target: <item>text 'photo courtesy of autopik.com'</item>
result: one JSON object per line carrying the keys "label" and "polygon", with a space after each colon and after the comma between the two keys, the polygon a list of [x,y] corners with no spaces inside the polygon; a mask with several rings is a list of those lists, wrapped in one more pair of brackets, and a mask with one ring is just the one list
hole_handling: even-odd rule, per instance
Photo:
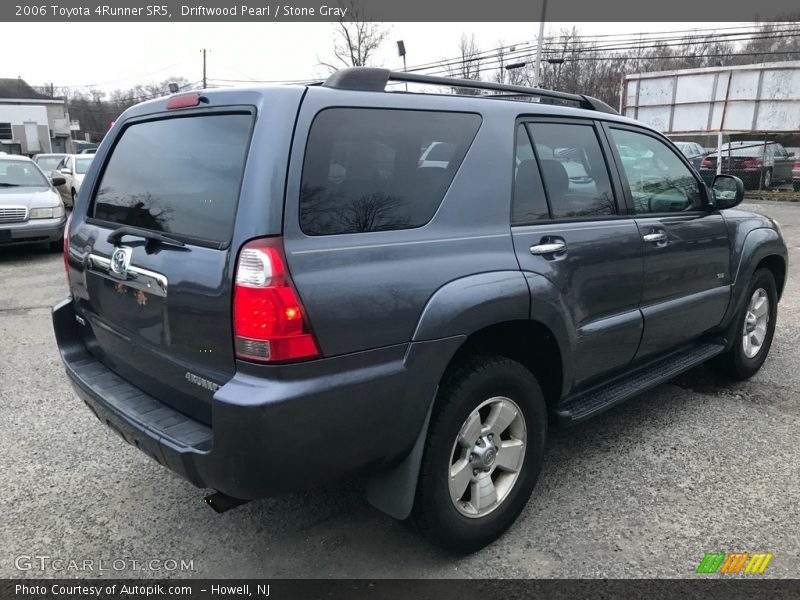
{"label": "text 'photo courtesy of autopik.com'", "polygon": [[800,6],[789,0],[654,3],[629,0],[436,0],[252,0],[15,0],[0,5],[3,29],[0,70],[0,466],[4,478],[0,527],[0,600],[158,599],[429,600],[504,598],[787,598],[800,596],[800,160]]}

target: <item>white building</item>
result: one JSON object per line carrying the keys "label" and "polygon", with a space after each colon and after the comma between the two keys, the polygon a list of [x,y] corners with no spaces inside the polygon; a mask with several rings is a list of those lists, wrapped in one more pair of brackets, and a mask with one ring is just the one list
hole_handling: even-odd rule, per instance
{"label": "white building", "polygon": [[0,79],[0,149],[13,152],[17,151],[27,155],[54,152],[71,152],[69,116],[63,99],[55,98],[37,92],[21,79]]}

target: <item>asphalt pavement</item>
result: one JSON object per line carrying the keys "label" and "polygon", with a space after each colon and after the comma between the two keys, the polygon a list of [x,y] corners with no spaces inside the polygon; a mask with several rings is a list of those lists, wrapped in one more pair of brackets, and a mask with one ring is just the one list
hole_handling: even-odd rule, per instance
{"label": "asphalt pavement", "polygon": [[72,391],[59,359],[50,322],[50,306],[67,295],[62,257],[37,248],[0,249],[0,484],[3,514],[0,520],[0,577],[383,577],[464,578],[489,577],[691,577],[706,551],[767,551],[775,555],[763,576],[800,577],[800,298],[800,204],[764,203],[743,206],[777,218],[790,247],[790,275],[780,307],[774,344],[763,370],[748,382],[732,384],[719,379],[702,367],[577,427],[551,433],[541,480],[519,521],[498,542],[470,557],[453,557],[428,545],[413,529],[374,510],[363,500],[362,481],[350,481],[318,490],[253,502],[219,516],[201,502],[203,493],[131,447],[97,421]]}

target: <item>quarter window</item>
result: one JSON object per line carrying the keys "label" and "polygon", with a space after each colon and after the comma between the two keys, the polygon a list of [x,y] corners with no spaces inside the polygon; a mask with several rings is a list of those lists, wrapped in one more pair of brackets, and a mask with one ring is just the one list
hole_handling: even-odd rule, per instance
{"label": "quarter window", "polygon": [[531,123],[528,127],[536,152],[553,218],[574,218],[613,215],[618,211],[605,160],[594,128],[590,125],[554,123]]}
{"label": "quarter window", "polygon": [[422,226],[433,217],[464,158],[481,122],[480,116],[473,114],[381,109],[332,108],[317,114],[309,133],[303,167],[300,198],[300,227],[308,235],[327,235],[404,229]]}
{"label": "quarter window", "polygon": [[689,167],[684,164],[673,150],[661,141],[651,136],[627,130],[611,128],[611,137],[619,152],[622,169],[627,180],[636,213],[662,213],[698,210],[702,207],[702,197],[699,184]]}
{"label": "quarter window", "polygon": [[515,162],[515,169],[512,223],[517,224],[523,224],[548,218],[549,214],[545,193],[539,168],[536,162],[531,142],[524,125],[519,124],[517,131]]}

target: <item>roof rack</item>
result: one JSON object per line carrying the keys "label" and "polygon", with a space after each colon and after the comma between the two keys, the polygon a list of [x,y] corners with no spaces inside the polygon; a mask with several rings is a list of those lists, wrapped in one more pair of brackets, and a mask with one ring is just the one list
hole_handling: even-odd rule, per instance
{"label": "roof rack", "polygon": [[581,108],[614,114],[620,114],[616,110],[601,100],[585,95],[506,84],[393,71],[388,69],[368,67],[352,67],[339,70],[330,75],[322,85],[329,88],[344,90],[371,91],[384,91],[388,82],[401,82],[443,86],[447,87],[486,90],[498,92],[505,92],[510,94],[484,96],[491,98],[535,97],[574,103]]}

